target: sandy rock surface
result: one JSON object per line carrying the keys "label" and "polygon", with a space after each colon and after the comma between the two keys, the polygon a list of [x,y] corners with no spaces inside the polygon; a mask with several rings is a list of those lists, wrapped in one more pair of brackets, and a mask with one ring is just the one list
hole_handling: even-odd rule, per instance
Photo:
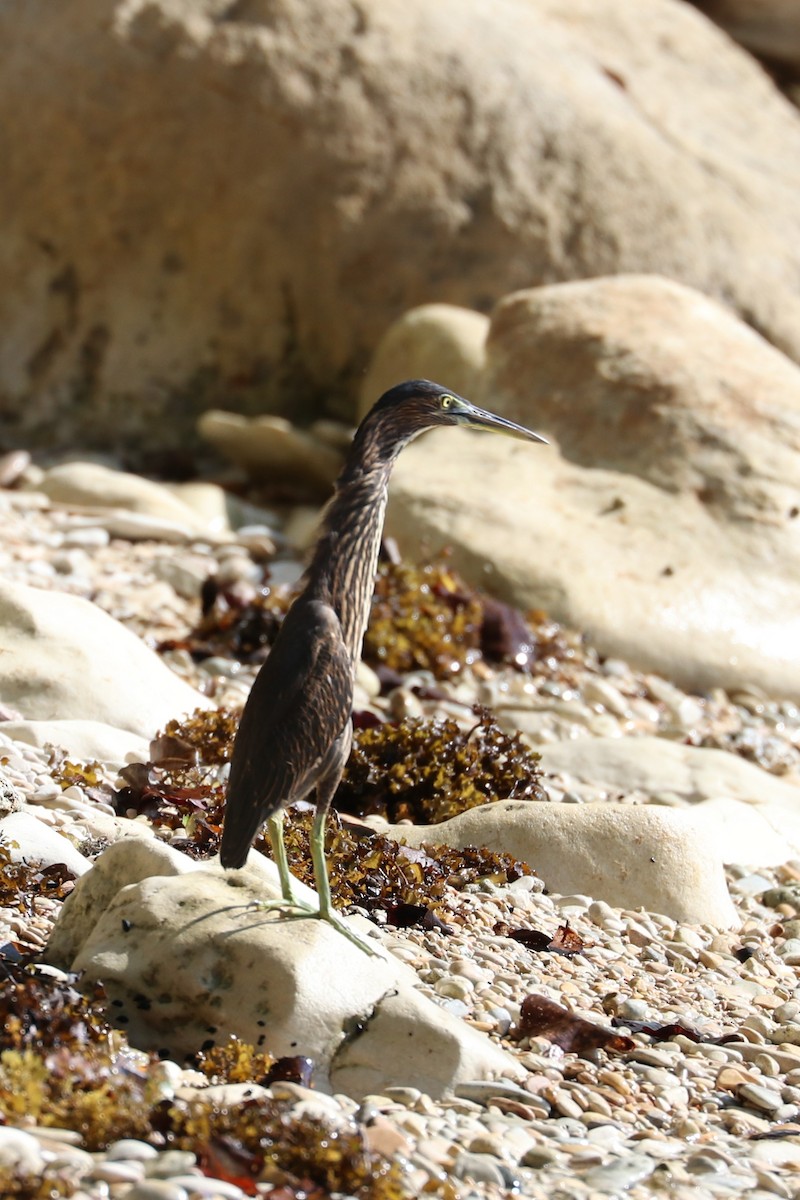
{"label": "sandy rock surface", "polygon": [[57,444],[67,429],[98,441],[183,446],[196,414],[221,403],[245,411],[307,403],[310,393],[346,395],[387,326],[410,307],[433,299],[484,311],[512,288],[623,271],[656,271],[725,299],[783,351],[800,358],[798,285],[800,117],[756,63],[692,8],[675,0],[583,0],[565,7],[560,0],[443,0],[375,0],[318,5],[288,1],[223,14],[216,0],[149,0],[145,3],[68,0],[57,8],[36,1],[4,7],[0,34],[9,51],[0,91],[3,106],[26,116],[4,131],[7,173],[0,203],[3,243],[0,374],[8,438]]}

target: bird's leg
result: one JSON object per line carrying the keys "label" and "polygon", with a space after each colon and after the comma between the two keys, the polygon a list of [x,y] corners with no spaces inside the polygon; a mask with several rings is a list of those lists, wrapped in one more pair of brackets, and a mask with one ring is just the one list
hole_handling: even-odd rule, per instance
{"label": "bird's leg", "polygon": [[274,861],[278,872],[283,900],[293,906],[297,903],[293,885],[293,880],[289,867],[283,832],[284,822],[284,810],[280,809],[276,815],[269,818],[267,824]]}
{"label": "bird's leg", "polygon": [[315,883],[319,899],[318,917],[325,920],[361,950],[372,956],[378,956],[378,952],[366,939],[359,937],[343,918],[333,909],[325,852],[325,826],[328,809],[339,780],[339,772],[319,783],[317,794],[317,806],[312,826],[310,844]]}
{"label": "bird's leg", "polygon": [[301,900],[296,896],[294,888],[294,878],[290,872],[283,833],[284,821],[284,810],[280,809],[277,814],[267,820],[268,833],[276,868],[278,872],[282,896],[281,900],[257,901],[260,910],[287,909],[295,910],[297,916],[317,916],[319,911],[313,905]]}

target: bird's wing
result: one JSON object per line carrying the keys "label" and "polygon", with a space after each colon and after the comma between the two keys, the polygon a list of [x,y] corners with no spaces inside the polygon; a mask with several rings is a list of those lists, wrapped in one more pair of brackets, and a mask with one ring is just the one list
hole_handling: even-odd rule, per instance
{"label": "bird's wing", "polygon": [[250,692],[237,733],[232,758],[220,861],[226,866],[240,866],[260,825],[283,805],[306,794],[315,783],[321,762],[351,716],[353,693],[353,665],[334,609],[319,601],[307,601],[300,597],[289,611],[277,639]]}

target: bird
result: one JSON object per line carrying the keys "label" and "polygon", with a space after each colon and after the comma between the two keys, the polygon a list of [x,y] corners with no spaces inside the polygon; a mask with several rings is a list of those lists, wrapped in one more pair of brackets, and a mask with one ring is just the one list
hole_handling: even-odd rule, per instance
{"label": "bird", "polygon": [[[285,617],[275,641],[252,686],[237,729],[231,758],[220,852],[222,868],[241,869],[261,825],[267,824],[283,899],[261,905],[323,918],[368,954],[377,953],[333,909],[324,848],[326,817],[350,753],[355,674],[368,621],[382,536],[390,473],[400,452],[416,436],[438,426],[459,426],[547,444],[545,437],[479,407],[434,381],[409,379],[385,392],[360,423],[321,523],[321,530],[298,593]],[[315,793],[317,797],[310,844],[318,907],[297,899],[283,839],[284,808]]]}

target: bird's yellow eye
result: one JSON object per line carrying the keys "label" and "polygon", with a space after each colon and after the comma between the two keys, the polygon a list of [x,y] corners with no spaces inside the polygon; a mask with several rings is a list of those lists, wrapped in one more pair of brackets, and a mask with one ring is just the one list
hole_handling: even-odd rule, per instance
{"label": "bird's yellow eye", "polygon": [[449,409],[455,402],[454,397],[449,394],[443,394],[440,399],[440,404],[443,409]]}

